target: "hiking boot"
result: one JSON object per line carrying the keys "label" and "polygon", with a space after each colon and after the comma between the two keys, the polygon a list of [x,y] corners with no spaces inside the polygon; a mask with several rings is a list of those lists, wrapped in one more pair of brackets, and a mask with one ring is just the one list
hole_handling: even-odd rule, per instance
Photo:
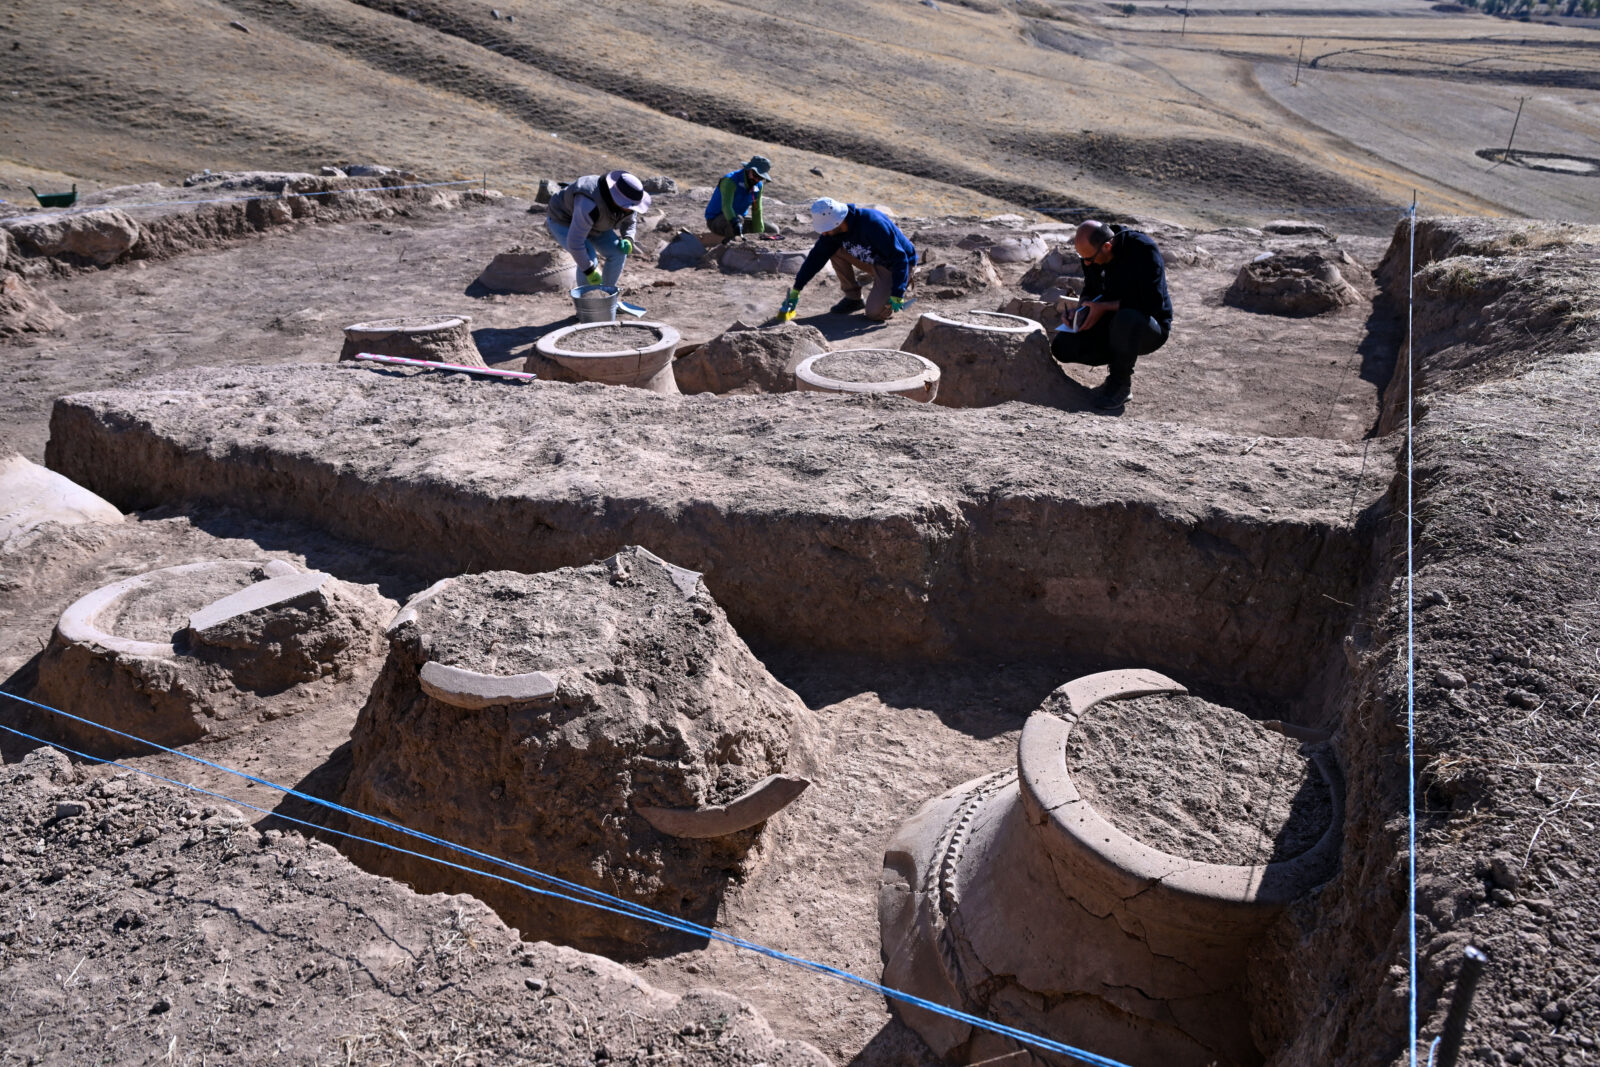
{"label": "hiking boot", "polygon": [[1123,407],[1129,398],[1131,391],[1131,379],[1108,378],[1106,382],[1092,390],[1090,397],[1091,403],[1097,410],[1113,410]]}
{"label": "hiking boot", "polygon": [[839,301],[829,309],[831,314],[847,314],[863,310],[865,306],[865,301],[857,297],[846,296]]}

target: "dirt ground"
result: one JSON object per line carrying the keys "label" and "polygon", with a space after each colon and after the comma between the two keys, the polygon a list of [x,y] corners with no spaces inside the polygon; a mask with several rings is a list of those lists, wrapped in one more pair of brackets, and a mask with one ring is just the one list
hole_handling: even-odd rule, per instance
{"label": "dirt ground", "polygon": [[[52,334],[26,336],[11,347],[10,388],[0,400],[0,447],[42,461],[49,404],[60,394],[125,384],[159,372],[195,366],[325,362],[337,357],[344,325],[398,315],[437,312],[469,314],[476,343],[489,365],[518,371],[540,335],[576,321],[566,295],[489,294],[473,283],[495,254],[522,245],[552,245],[541,216],[527,214],[528,203],[508,197],[502,204],[419,210],[415,217],[326,225],[296,222],[253,239],[168,261],[138,261],[116,270],[30,281],[73,318]],[[1220,302],[1237,269],[1268,246],[1300,243],[1245,230],[1208,233],[1170,226],[1171,282],[1178,325],[1168,346],[1141,362],[1129,418],[1186,423],[1236,433],[1359,440],[1369,429],[1392,345],[1360,309],[1304,320],[1250,314]],[[702,268],[664,272],[652,264],[667,234],[651,234],[623,279],[625,296],[682,333],[685,346],[709,340],[740,319],[757,323],[773,315],[791,280],[772,275],[732,275]],[[799,321],[819,327],[835,347],[898,347],[921,311],[997,309],[1020,289],[1021,265],[1001,266],[1006,288],[943,301],[925,296],[885,327],[825,313],[838,296],[836,283],[819,277],[802,296]],[[692,225],[702,205],[682,195],[659,198],[674,222]],[[1375,267],[1382,241],[1350,236],[1341,244],[1368,267]],[[791,234],[778,247],[808,248],[795,208],[774,212]],[[1099,383],[1103,370],[1068,366],[1067,374],[1087,388]],[[973,219],[972,232],[1009,233]]]}
{"label": "dirt ground", "polygon": [[[1196,7],[1073,0],[644,4],[619,26],[605,10],[570,1],[143,0],[139,5],[20,2],[0,8],[0,216],[32,209],[27,188],[89,191],[160,180],[169,192],[110,194],[124,203],[166,198],[187,173],[390,162],[438,179],[478,179],[525,198],[539,180],[622,166],[675,179],[686,194],[661,198],[669,223],[694,225],[702,202],[689,193],[755,153],[769,155],[778,223],[803,230],[796,206],[817,195],[891,206],[910,233],[935,222],[992,234],[1089,213],[1139,220],[1167,250],[1178,328],[1161,351],[1141,361],[1124,414],[1074,421],[1052,448],[1096,446],[1113,418],[1184,445],[1192,434],[1230,434],[1230,455],[1260,460],[1228,491],[1244,498],[1301,470],[1323,439],[1372,449],[1356,482],[1389,478],[1404,400],[1384,386],[1404,349],[1393,247],[1387,300],[1359,274],[1360,308],[1302,321],[1251,314],[1221,303],[1238,267],[1263,252],[1322,239],[1276,236],[1255,228],[1274,218],[1316,219],[1341,235],[1336,245],[1370,271],[1414,191],[1426,211],[1597,218],[1598,19],[1509,23],[1422,0]],[[1250,966],[1252,1020],[1270,1065],[1406,1061],[1408,932],[1405,664],[1416,663],[1421,1036],[1438,1035],[1469,942],[1493,959],[1468,1030],[1463,1063],[1580,1066],[1600,1061],[1600,929],[1594,816],[1600,586],[1594,557],[1597,315],[1593,238],[1563,228],[1448,223],[1426,230],[1417,330],[1416,583],[1406,582],[1405,489],[1329,527],[1358,528],[1370,550],[1343,649],[1308,688],[1305,713],[1329,727],[1350,795],[1341,868],[1333,880],[1278,923]],[[873,995],[718,945],[643,962],[635,971],[543,944],[522,945],[481,904],[417,895],[264,821],[242,829],[224,804],[64,765],[28,744],[0,738],[0,1063],[913,1063],[927,1050]],[[516,197],[407,209],[407,215],[297,223],[103,271],[30,271],[28,282],[71,316],[59,330],[0,343],[0,449],[42,460],[56,397],[199,368],[331,363],[341,325],[422,310],[473,316],[474,339],[491,365],[520,370],[535,340],[573,319],[565,296],[493,295],[472,284],[494,253],[546,240],[538,214]],[[1090,666],[1063,655],[1044,663],[894,664],[790,649],[756,649],[824,723],[831,782],[770,826],[751,878],[725,897],[717,925],[729,931],[876,977],[878,938],[874,909],[884,841],[926,797],[1014,760],[1017,730],[1052,687]],[[61,608],[94,587],[155,567],[217,556],[288,559],[403,600],[436,576],[378,545],[238,510],[180,504],[132,515],[124,526],[49,529],[0,558],[0,687],[25,693]],[[344,747],[366,693],[341,689],[320,706],[201,748],[201,755],[331,796],[342,782]],[[653,231],[625,277],[627,297],[682,331],[687,346],[776,308],[787,278],[657,269]],[[834,283],[819,279],[800,305],[833,346],[897,346],[920,311],[996,308],[1022,290],[1020,268],[1001,267],[1002,289],[941,301],[927,295],[884,328],[826,314]],[[134,762],[268,809],[279,797],[165,754]],[[1489,160],[1522,102],[1517,148],[1572,157],[1568,171]],[[1136,448],[1095,490],[1131,502],[1145,481]],[[37,724],[0,697],[0,723]],[[1070,366],[1079,396],[1100,373]],[[1415,592],[1415,651],[1404,605]]]}

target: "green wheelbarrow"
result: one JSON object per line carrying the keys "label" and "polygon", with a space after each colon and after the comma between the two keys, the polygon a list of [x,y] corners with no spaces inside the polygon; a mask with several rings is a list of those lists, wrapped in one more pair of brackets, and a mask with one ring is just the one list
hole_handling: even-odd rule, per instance
{"label": "green wheelbarrow", "polygon": [[75,183],[71,191],[59,193],[40,193],[31,186],[27,186],[30,191],[42,207],[69,207],[74,205],[77,198],[77,189]]}

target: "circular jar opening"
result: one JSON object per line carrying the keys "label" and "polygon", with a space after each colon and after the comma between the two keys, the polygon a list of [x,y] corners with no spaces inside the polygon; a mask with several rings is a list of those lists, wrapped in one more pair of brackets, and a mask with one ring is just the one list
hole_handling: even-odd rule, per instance
{"label": "circular jar opening", "polygon": [[815,373],[837,381],[865,383],[887,383],[921,376],[927,368],[925,363],[912,354],[886,349],[858,349],[829,353],[816,360],[811,367]]}
{"label": "circular jar opening", "polygon": [[124,593],[97,622],[103,630],[115,636],[139,641],[168,642],[188,625],[189,616],[214,602],[248,587],[258,580],[251,567],[219,563],[212,566],[193,568],[178,572],[152,572],[143,583],[137,584]]}
{"label": "circular jar opening", "polygon": [[1272,730],[1236,711],[1191,695],[1165,694],[1098,702],[1072,728],[1065,753],[1074,784],[1097,814],[1137,841],[1172,856],[1203,863],[1244,866],[1283,862],[1305,853],[1318,843],[1334,817],[1334,798],[1313,757],[1327,744],[1306,744]]}
{"label": "circular jar opening", "polygon": [[662,342],[661,330],[649,326],[634,324],[598,324],[592,327],[574,330],[560,338],[555,344],[558,351],[588,354],[635,351],[652,347]]}

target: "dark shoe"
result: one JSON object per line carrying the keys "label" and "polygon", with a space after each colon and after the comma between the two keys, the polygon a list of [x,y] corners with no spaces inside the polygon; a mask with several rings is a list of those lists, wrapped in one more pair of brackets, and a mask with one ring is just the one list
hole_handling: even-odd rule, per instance
{"label": "dark shoe", "polygon": [[1131,380],[1108,379],[1106,382],[1091,391],[1090,402],[1097,410],[1113,410],[1123,407],[1129,398],[1131,391]]}
{"label": "dark shoe", "polygon": [[847,296],[839,301],[828,310],[833,314],[847,314],[863,310],[865,306],[864,300]]}

